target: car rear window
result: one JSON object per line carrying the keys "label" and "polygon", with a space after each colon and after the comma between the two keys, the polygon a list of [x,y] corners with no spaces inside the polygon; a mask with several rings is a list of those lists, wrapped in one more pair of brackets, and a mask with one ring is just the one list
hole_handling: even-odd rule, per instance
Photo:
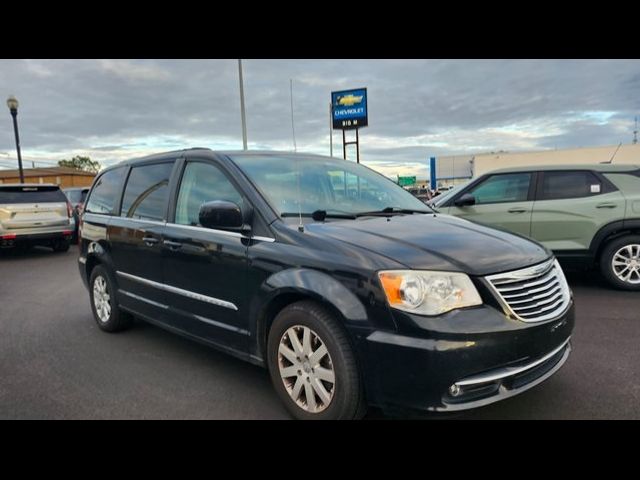
{"label": "car rear window", "polygon": [[94,185],[93,190],[86,206],[85,211],[90,213],[111,214],[116,203],[116,198],[119,193],[126,170],[125,167],[120,167],[106,172],[99,177]]}
{"label": "car rear window", "polygon": [[122,201],[121,216],[132,218],[161,221],[165,220],[166,204],[169,193],[168,185],[173,167],[173,162],[164,162],[164,163],[145,165],[133,167],[127,181]]}
{"label": "car rear window", "polygon": [[13,187],[0,187],[0,204],[36,203],[52,203],[67,202],[67,199],[63,192],[58,187],[44,186],[17,186]]}
{"label": "car rear window", "polygon": [[602,183],[592,172],[586,171],[544,171],[543,178],[539,199],[544,200],[565,199],[585,197],[602,193]]}
{"label": "car rear window", "polygon": [[88,190],[67,190],[69,191],[65,191],[65,193],[70,202],[74,204],[83,203],[85,199],[88,192]]}

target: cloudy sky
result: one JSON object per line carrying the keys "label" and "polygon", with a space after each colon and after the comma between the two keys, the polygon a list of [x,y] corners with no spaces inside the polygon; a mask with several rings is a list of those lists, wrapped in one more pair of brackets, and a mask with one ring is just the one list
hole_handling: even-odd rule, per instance
{"label": "cloudy sky", "polygon": [[[635,116],[640,114],[640,60],[250,60],[243,60],[249,149],[293,150],[289,89],[289,79],[293,79],[294,118],[298,151],[329,154],[329,103],[331,90],[368,87],[369,127],[361,130],[361,161],[389,175],[425,174],[428,156],[505,150],[512,151],[631,143]],[[19,122],[23,157],[27,165],[45,166],[75,155],[89,155],[106,166],[125,158],[195,146],[225,149],[242,149],[237,60],[122,60],[0,60],[0,95],[14,94],[20,101]],[[10,114],[6,111],[0,132],[0,168],[15,165],[15,146]],[[341,155],[341,134],[334,131],[334,154]]]}

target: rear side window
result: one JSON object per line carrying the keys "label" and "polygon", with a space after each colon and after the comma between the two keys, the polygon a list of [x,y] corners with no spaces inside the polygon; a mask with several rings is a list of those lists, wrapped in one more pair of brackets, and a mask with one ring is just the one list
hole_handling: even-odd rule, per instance
{"label": "rear side window", "polygon": [[70,202],[73,204],[81,203],[82,193],[84,193],[80,190],[72,190],[70,191],[66,191],[65,193]]}
{"label": "rear side window", "polygon": [[564,199],[585,197],[602,193],[602,183],[598,177],[591,172],[587,171],[545,171],[543,175],[542,185],[538,196],[538,200]]}
{"label": "rear side window", "polygon": [[20,186],[14,187],[4,187],[0,188],[0,204],[36,203],[58,203],[62,202],[66,203],[67,199],[63,192],[58,187]]}
{"label": "rear side window", "polygon": [[485,204],[507,202],[521,202],[527,200],[531,178],[531,173],[514,173],[512,174],[503,174],[491,176],[468,192],[474,195],[476,201],[476,205]]}
{"label": "rear side window", "polygon": [[119,194],[125,171],[124,166],[107,172],[100,176],[93,189],[85,208],[85,212],[105,214],[113,214],[113,210],[116,203],[117,195]]}
{"label": "rear side window", "polygon": [[121,216],[131,218],[161,221],[166,219],[166,207],[169,190],[168,185],[174,162],[146,165],[132,168],[125,189],[122,203]]}

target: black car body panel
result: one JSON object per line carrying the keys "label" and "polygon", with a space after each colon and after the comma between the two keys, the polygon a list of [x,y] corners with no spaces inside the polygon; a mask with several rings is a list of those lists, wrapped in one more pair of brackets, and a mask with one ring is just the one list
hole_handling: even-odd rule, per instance
{"label": "black car body panel", "polygon": [[[82,217],[79,268],[86,286],[92,267],[99,263],[109,266],[117,285],[117,301],[123,308],[167,329],[201,341],[260,365],[265,365],[265,347],[270,323],[281,308],[300,299],[314,299],[328,308],[343,323],[355,352],[365,385],[368,404],[387,408],[404,407],[425,410],[451,410],[446,389],[458,380],[500,368],[534,362],[569,340],[574,322],[573,304],[553,320],[535,323],[517,321],[505,311],[487,285],[485,275],[521,269],[548,260],[552,255],[545,248],[524,238],[440,214],[398,215],[315,222],[308,218],[301,229],[297,218],[281,218],[229,156],[200,148],[154,156],[135,162],[126,162],[105,170],[94,182],[94,186],[107,171],[169,160],[175,161],[165,219],[153,222],[85,211]],[[184,162],[197,159],[222,168],[254,210],[250,232],[232,232],[175,224],[177,188]],[[391,308],[381,287],[377,272],[404,268],[468,273],[481,296],[484,305],[456,310],[437,316],[416,315]],[[119,212],[125,180],[115,194],[114,213]],[[508,395],[502,391],[487,397],[490,402]]]}
{"label": "black car body panel", "polygon": [[464,272],[473,275],[482,275],[515,269],[541,262],[549,258],[550,254],[545,248],[526,239],[446,215],[433,214],[433,215],[411,215],[386,218],[370,218],[349,222],[339,222],[314,225],[308,230],[342,240],[357,247],[383,255],[409,268]]}

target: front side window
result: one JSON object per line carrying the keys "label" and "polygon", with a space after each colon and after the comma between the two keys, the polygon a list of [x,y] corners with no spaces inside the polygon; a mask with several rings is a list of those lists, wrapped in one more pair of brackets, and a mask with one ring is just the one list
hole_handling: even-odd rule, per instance
{"label": "front side window", "polygon": [[121,216],[130,218],[159,221],[165,220],[166,205],[169,191],[168,185],[174,162],[132,167],[125,189],[122,203]]}
{"label": "front side window", "polygon": [[185,225],[200,226],[199,213],[202,204],[216,200],[223,200],[235,203],[242,208],[243,198],[233,185],[219,168],[211,164],[200,162],[188,162],[181,181],[176,209],[175,223]]}
{"label": "front side window", "polygon": [[586,171],[557,171],[559,172],[546,171],[543,175],[540,197],[539,200],[563,199],[584,197],[601,193],[602,183],[592,172]]}
{"label": "front side window", "polygon": [[366,167],[349,161],[300,155],[299,159],[292,156],[250,155],[237,154],[231,158],[245,173],[279,214],[283,216],[294,216],[300,211],[304,214],[310,214],[318,210],[323,210],[330,214],[355,214],[382,210],[390,207],[404,209],[429,212],[429,207],[391,180]]}
{"label": "front side window", "polygon": [[476,205],[507,202],[521,202],[527,200],[532,173],[515,173],[507,174],[493,175],[478,185],[468,191],[475,197]]}
{"label": "front side window", "polygon": [[125,168],[121,167],[107,172],[100,176],[93,188],[92,192],[85,209],[85,212],[105,214],[113,214],[113,209],[115,205],[125,173]]}

